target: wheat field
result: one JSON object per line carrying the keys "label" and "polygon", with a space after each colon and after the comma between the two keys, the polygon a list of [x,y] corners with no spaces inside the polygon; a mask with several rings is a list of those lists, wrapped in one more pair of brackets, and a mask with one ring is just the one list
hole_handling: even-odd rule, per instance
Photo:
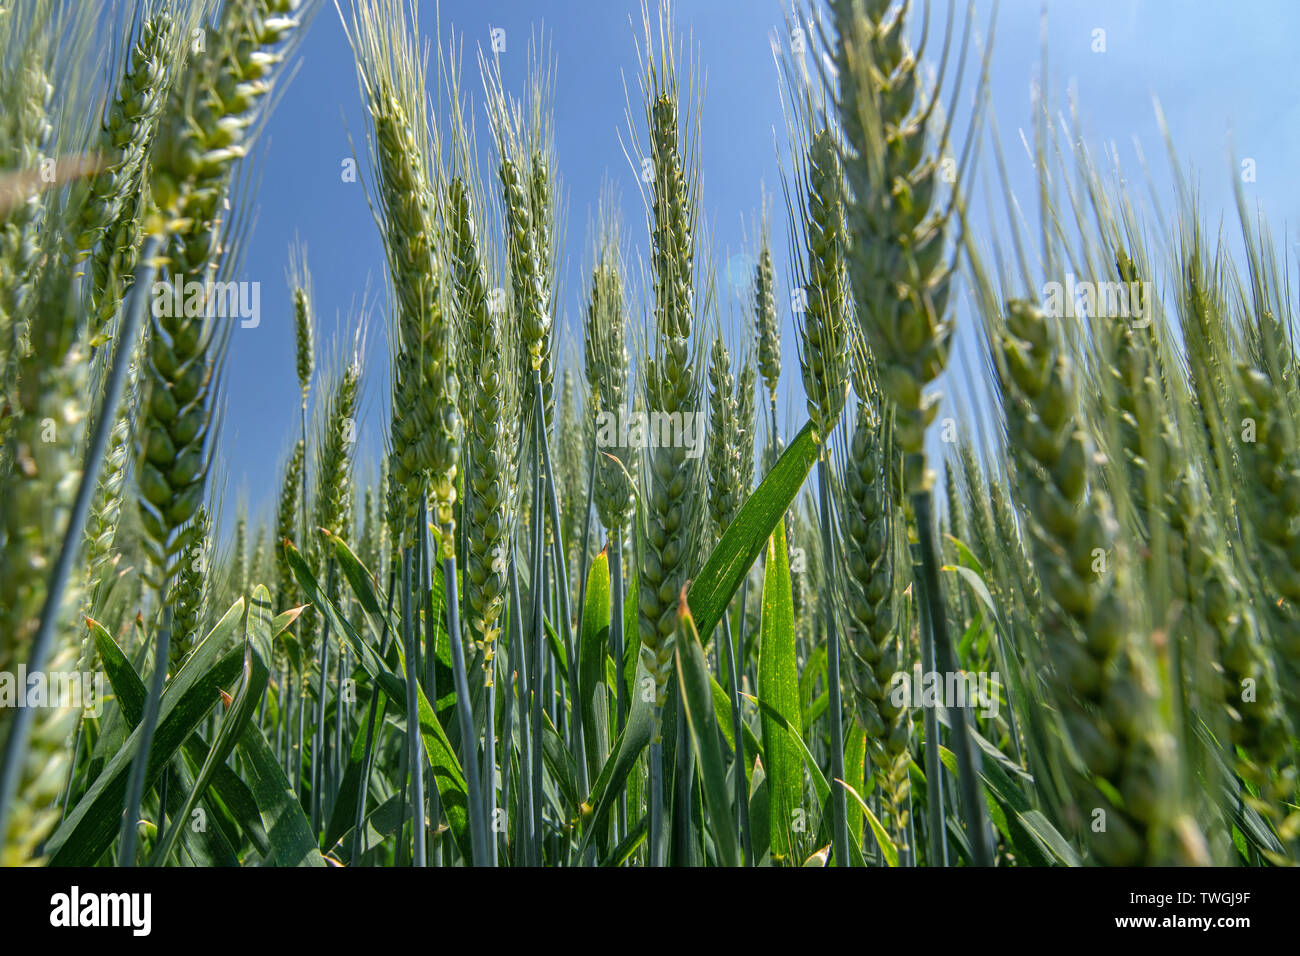
{"label": "wheat field", "polygon": [[[1215,226],[1170,142],[1175,187],[1155,213],[1106,155],[1093,155],[1038,104],[1032,134],[1039,221],[1022,217],[1000,155],[1010,138],[983,105],[995,30],[963,5],[836,0],[791,5],[777,45],[782,179],[770,197],[757,190],[742,315],[725,315],[701,164],[701,81],[671,5],[647,6],[634,21],[623,144],[645,219],[628,219],[610,182],[584,235],[570,235],[555,141],[554,58],[538,43],[524,85],[508,78],[497,55],[410,0],[141,0],[108,5],[0,0],[0,861],[7,866],[1288,866],[1300,861],[1300,396],[1289,256],[1237,185],[1237,208]],[[254,305],[239,272],[257,196],[251,158],[314,17],[337,17],[345,30],[366,123],[349,133],[386,266],[373,321],[326,337],[311,271],[310,234],[290,251],[288,287],[274,309],[292,324],[295,347],[281,357],[302,393],[267,504],[223,520],[222,424],[231,332]],[[385,417],[381,454],[368,457],[352,431],[371,398]],[[581,259],[583,308],[566,340],[560,280]],[[798,427],[781,429],[777,404],[793,388]],[[998,229],[973,214],[977,201],[1003,207]]]}

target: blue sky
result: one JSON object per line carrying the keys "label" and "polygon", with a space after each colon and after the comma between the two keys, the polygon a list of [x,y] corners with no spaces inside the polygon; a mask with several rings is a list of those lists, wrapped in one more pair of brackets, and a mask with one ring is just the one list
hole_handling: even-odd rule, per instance
{"label": "blue sky", "polygon": [[[364,125],[351,52],[332,1],[322,6],[299,50],[299,71],[281,94],[259,144],[260,184],[251,196],[257,220],[244,250],[242,279],[261,282],[261,325],[232,331],[225,394],[226,410],[215,481],[224,483],[226,527],[242,495],[255,513],[272,508],[282,459],[299,427],[289,292],[284,278],[290,243],[298,235],[308,243],[320,341],[329,342],[352,306],[371,290],[364,412],[358,423],[360,469],[377,468],[388,422],[383,250],[361,184],[342,181],[341,164],[357,150],[364,157]],[[1096,149],[1113,141],[1128,169],[1137,169],[1134,141],[1142,145],[1160,201],[1173,205],[1168,161],[1152,102],[1158,96],[1181,157],[1196,173],[1208,221],[1237,229],[1231,191],[1241,157],[1255,160],[1256,180],[1246,192],[1281,235],[1300,211],[1300,178],[1295,175],[1300,133],[1300,81],[1294,39],[1300,32],[1300,4],[1283,0],[1224,3],[1141,0],[1092,0],[1047,4],[1048,79],[1054,107],[1063,109],[1072,90],[1087,142]],[[625,233],[636,248],[646,249],[645,215],[622,144],[627,138],[625,79],[635,97],[641,0],[442,0],[440,23],[466,35],[466,48],[488,43],[490,27],[507,31],[503,68],[507,88],[522,89],[530,35],[544,29],[556,62],[555,148],[566,202],[567,238],[562,265],[560,344],[578,339],[588,216],[608,175],[622,195]],[[701,199],[719,275],[730,257],[746,253],[763,185],[775,198],[773,243],[783,315],[783,430],[804,420],[789,305],[789,269],[777,147],[787,150],[770,38],[785,29],[778,0],[677,0],[674,16],[702,79]],[[1030,84],[1041,76],[1040,5],[1036,0],[1004,0],[999,10],[989,90],[1014,189],[1024,202],[1032,201],[1034,179],[1017,130],[1030,124]],[[430,34],[440,20],[434,2],[420,2],[421,27]],[[481,92],[476,69],[467,69],[463,87]],[[977,20],[987,24],[991,4],[980,2]],[[1105,31],[1105,52],[1095,52],[1098,28]]]}

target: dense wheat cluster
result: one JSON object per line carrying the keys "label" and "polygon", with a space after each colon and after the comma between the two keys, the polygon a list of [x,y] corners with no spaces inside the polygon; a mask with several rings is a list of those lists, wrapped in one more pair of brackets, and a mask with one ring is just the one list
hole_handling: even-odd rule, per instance
{"label": "dense wheat cluster", "polygon": [[[56,0],[0,0],[0,862],[6,865],[865,866],[1289,865],[1299,863],[1300,588],[1300,366],[1285,251],[1240,197],[1241,242],[1206,234],[1195,192],[1174,169],[1173,234],[1159,237],[1118,168],[1099,167],[1081,142],[1062,143],[1042,101],[1034,123],[1040,234],[1029,239],[1018,207],[985,223],[970,215],[980,149],[999,132],[981,109],[988,67],[979,24],[937,3],[928,17],[890,0],[833,0],[794,8],[773,34],[785,134],[779,196],[789,249],[772,249],[773,209],[754,183],[755,229],[731,310],[716,275],[703,162],[708,121],[677,13],[666,4],[633,22],[625,127],[611,133],[633,161],[645,218],[626,220],[613,181],[602,184],[570,322],[563,159],[555,147],[555,63],[541,34],[516,89],[498,59],[399,0],[339,2],[366,118],[356,158],[385,254],[382,301],[349,309],[336,336],[321,335],[306,243],[294,242],[278,312],[295,338],[283,361],[302,392],[262,511],[242,500],[223,538],[221,417],[231,325],[212,290],[239,277],[250,155],[319,4],[310,0],[141,0],[98,12]],[[364,460],[355,425],[372,397],[383,408],[384,454]],[[58,675],[105,688],[102,700],[70,699]],[[368,367],[364,345],[383,334],[388,367]],[[795,392],[796,426],[781,427],[778,405]],[[19,673],[47,681],[38,704]],[[975,102],[955,123],[943,106]]]}

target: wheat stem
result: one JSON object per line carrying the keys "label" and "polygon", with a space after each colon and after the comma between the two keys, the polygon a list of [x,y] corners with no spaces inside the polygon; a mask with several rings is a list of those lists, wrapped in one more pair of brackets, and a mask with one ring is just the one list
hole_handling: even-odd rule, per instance
{"label": "wheat stem", "polygon": [[[615,665],[616,687],[616,740],[624,731],[628,705],[626,680],[624,671],[625,645],[625,623],[622,536],[619,527],[614,527],[608,531],[611,590],[611,607],[610,640]],[[618,823],[616,837],[621,838],[627,835],[627,798],[625,792],[620,795]]]}
{"label": "wheat stem", "polygon": [[[932,492],[927,490],[911,495],[916,518],[925,584],[925,599],[929,606],[929,627],[934,647],[934,656],[939,672],[946,675],[958,673],[958,663],[951,640],[938,574],[939,550],[932,509]],[[976,756],[972,752],[969,731],[968,702],[953,707],[951,701],[948,709],[951,725],[951,739],[958,766],[958,781],[968,839],[976,866],[992,866],[993,862],[983,817],[982,804],[978,788]]]}
{"label": "wheat stem", "polygon": [[154,651],[154,668],[141,720],[137,728],[138,742],[132,765],[123,817],[121,823],[118,867],[131,867],[135,866],[135,854],[140,808],[144,794],[149,757],[160,709],[160,701],[167,672],[172,610],[169,605],[164,608],[162,622],[156,633]]}
{"label": "wheat stem", "polygon": [[464,772],[468,789],[468,807],[474,866],[486,866],[490,862],[486,840],[487,823],[480,791],[480,783],[477,734],[474,725],[465,660],[461,640],[457,594],[455,557],[451,555],[443,558],[444,583],[448,618],[448,635],[455,683]]}
{"label": "wheat stem", "polygon": [[[844,763],[844,743],[840,678],[840,649],[838,631],[829,588],[822,588],[822,602],[827,639],[827,680],[829,695],[828,717],[830,722],[832,775],[835,781],[832,788],[832,821],[835,863],[838,867],[850,866],[848,849],[849,843],[846,796],[843,784],[846,778]],[[828,580],[835,580],[834,570],[835,558],[831,533],[831,518],[828,457],[824,453],[818,464],[818,478],[822,543]]]}
{"label": "wheat stem", "polygon": [[[940,739],[938,717],[935,707],[924,707],[923,711],[925,780],[926,784],[926,807],[927,863],[931,866],[948,866],[949,855],[946,830],[944,824],[944,804],[943,769],[939,754]],[[918,543],[912,546],[913,579],[917,590],[916,603],[919,613],[922,673],[936,673],[933,635],[929,620],[936,604],[927,595],[928,577],[923,570]]]}
{"label": "wheat stem", "polygon": [[423,784],[423,750],[420,736],[417,697],[415,642],[414,631],[414,605],[412,599],[412,547],[403,548],[402,615],[403,642],[406,659],[405,673],[407,737],[407,757],[412,789],[413,867],[426,866],[426,836]]}
{"label": "wheat stem", "polygon": [[732,639],[731,612],[728,608],[722,619],[725,661],[729,684],[728,688],[731,710],[735,765],[734,769],[737,824],[741,834],[745,865],[754,865],[748,806],[746,772],[739,690],[736,650]]}

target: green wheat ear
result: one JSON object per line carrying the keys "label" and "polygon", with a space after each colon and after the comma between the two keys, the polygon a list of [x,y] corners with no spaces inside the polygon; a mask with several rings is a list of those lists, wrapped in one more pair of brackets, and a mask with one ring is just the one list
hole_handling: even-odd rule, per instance
{"label": "green wheat ear", "polygon": [[85,588],[86,610],[91,611],[101,583],[110,564],[120,525],[131,459],[134,427],[139,414],[140,392],[140,368],[144,357],[145,345],[142,338],[134,343],[128,371],[123,404],[109,437],[109,442],[88,518]]}
{"label": "green wheat ear", "polygon": [[[299,439],[295,444],[283,468],[281,486],[276,509],[274,550],[275,556],[277,608],[282,611],[295,604],[299,591],[296,579],[289,565],[284,545],[298,537],[301,510],[302,472],[304,466],[305,448],[303,440]],[[285,656],[285,643],[277,640],[274,644],[277,665],[281,670],[288,662]]]}
{"label": "green wheat ear", "polygon": [[436,213],[438,147],[430,117],[424,61],[415,49],[416,23],[379,0],[359,5],[348,31],[370,122],[370,152],[375,171],[377,207],[396,303],[390,346],[394,371],[390,466],[390,502],[400,500],[406,519],[395,526],[402,548],[413,543],[419,499],[427,484],[434,519],[442,530],[441,557],[452,557],[456,541],[454,512],[461,426],[459,411],[455,326],[445,307],[438,243],[441,232]]}
{"label": "green wheat ear", "polygon": [[92,345],[99,344],[121,302],[135,264],[142,228],[139,194],[147,185],[147,156],[172,82],[184,58],[178,41],[182,26],[168,10],[161,10],[144,20],[138,39],[103,122],[99,138],[100,170],[87,184],[88,197],[80,210],[74,243],[78,254],[89,258]]}
{"label": "green wheat ear", "polygon": [[714,542],[720,539],[738,511],[741,442],[739,421],[729,354],[721,334],[717,334],[713,342],[708,369],[709,399],[708,486],[708,502]]}
{"label": "green wheat ear", "polygon": [[571,361],[566,363],[561,376],[561,386],[558,398],[559,411],[556,441],[557,449],[554,462],[560,511],[561,537],[567,549],[566,560],[568,566],[577,565],[576,557],[586,545],[582,540],[584,519],[583,508],[586,503],[586,476],[587,464],[584,452],[590,418],[584,407],[588,402],[576,386]]}
{"label": "green wheat ear", "polygon": [[[309,472],[315,477],[309,500],[311,526],[302,530],[304,538],[300,545],[314,574],[319,578],[326,574],[326,562],[330,552],[321,537],[321,531],[348,541],[352,538],[353,503],[354,493],[353,468],[357,434],[357,420],[362,384],[360,333],[359,327],[354,351],[344,354],[329,378],[328,389],[317,410],[316,434],[311,446],[315,457]],[[308,652],[314,649],[323,623],[322,615],[312,613],[300,622],[299,632],[303,649]]]}
{"label": "green wheat ear", "polygon": [[[156,148],[152,198],[159,212],[151,227],[166,234],[167,270],[188,281],[207,282],[218,268],[226,198],[236,161],[244,155],[272,86],[273,72],[284,57],[285,44],[298,24],[293,0],[240,0],[224,6],[220,32],[209,30],[206,54],[194,63],[167,108]],[[145,412],[137,440],[139,496],[153,583],[161,592],[175,569],[176,531],[192,518],[204,497],[208,465],[213,375],[223,339],[211,320],[154,308],[149,331]]]}
{"label": "green wheat ear", "polygon": [[[542,385],[545,420],[548,429],[552,427],[554,410],[554,360],[551,347],[551,317],[554,313],[556,280],[555,267],[557,251],[555,247],[556,189],[553,164],[543,150],[535,147],[530,155],[528,193],[534,237],[533,245],[542,265],[539,273],[550,296],[546,303],[547,324],[543,332],[540,327],[535,334],[541,346],[539,371]],[[530,363],[537,357],[531,344],[528,351]],[[525,329],[525,336],[533,337],[534,333]]]}
{"label": "green wheat ear", "polygon": [[[603,200],[601,233],[597,240],[598,256],[592,274],[584,334],[585,370],[593,413],[604,417],[602,421],[618,421],[630,410],[629,367],[625,305],[618,221],[610,218],[613,202]],[[629,478],[637,474],[637,457],[621,444],[621,437],[603,434],[599,422],[595,422],[597,453],[593,499],[596,512],[611,542],[629,528],[635,504],[634,487]]]}
{"label": "green wheat ear", "polygon": [[526,92],[522,101],[506,93],[498,63],[491,63],[480,55],[480,67],[485,79],[491,128],[496,147],[506,254],[508,259],[513,321],[519,326],[516,333],[522,424],[528,430],[533,415],[534,389],[529,384],[535,371],[541,383],[546,428],[551,429],[554,413],[552,340],[556,302],[558,250],[558,196],[551,125],[553,86],[553,66],[544,47],[530,48]]}
{"label": "green wheat ear", "polygon": [[305,243],[294,243],[290,250],[289,280],[294,315],[295,369],[304,407],[306,403],[315,361],[314,336],[314,322],[312,302],[312,279],[307,263],[307,253]]}
{"label": "green wheat ear", "polygon": [[[526,181],[519,165],[512,158],[502,158],[499,171],[503,192],[515,316],[519,324],[518,335],[520,360],[518,374],[522,382],[528,382],[535,370],[541,379],[548,420],[552,410],[548,396],[551,384],[550,336],[552,321],[546,271],[546,229],[537,221],[547,194],[544,162],[538,156],[536,174]],[[521,420],[525,422],[531,419],[533,391],[530,387],[521,389]]]}
{"label": "green wheat ear", "polygon": [[838,77],[838,110],[844,133],[843,168],[852,198],[848,205],[848,231],[854,238],[849,269],[860,328],[878,363],[880,389],[895,406],[896,445],[905,456],[905,486],[911,493],[930,488],[934,477],[924,466],[924,432],[938,411],[937,397],[922,392],[944,370],[953,328],[948,311],[952,269],[946,251],[950,210],[937,206],[940,173],[939,154],[947,143],[930,144],[928,128],[936,97],[929,95],[905,34],[909,4],[890,13],[891,3],[880,0],[831,0],[836,39],[833,58]]}
{"label": "green wheat ear", "polygon": [[[1284,398],[1283,372],[1271,362],[1257,368],[1243,362],[1236,373],[1239,384],[1238,416],[1244,427],[1254,426],[1254,441],[1241,441],[1239,454],[1246,487],[1242,507],[1253,529],[1267,601],[1260,613],[1268,618],[1282,672],[1282,686],[1291,725],[1300,727],[1300,615],[1295,608],[1300,605],[1300,454],[1293,412]],[[1277,607],[1277,597],[1285,598],[1287,606]]]}
{"label": "green wheat ear", "polygon": [[873,772],[887,800],[896,839],[906,839],[908,810],[911,716],[909,707],[896,707],[891,698],[892,680],[907,667],[905,651],[895,620],[893,557],[897,525],[897,504],[891,500],[886,465],[890,460],[889,439],[880,411],[867,402],[858,401],[853,428],[840,468],[844,478],[837,488],[837,507],[844,544],[843,574],[846,579],[845,641],[850,655],[849,675],[854,689],[857,718],[866,732]]}
{"label": "green wheat ear", "polygon": [[796,313],[800,350],[800,366],[810,420],[824,448],[838,422],[846,400],[849,376],[848,359],[851,349],[851,308],[846,270],[848,243],[845,218],[845,193],[838,146],[830,129],[823,127],[810,132],[803,149],[803,168],[795,178],[796,199],[790,199],[795,234],[802,239],[802,249],[796,251],[796,277],[806,297],[806,307]]}
{"label": "green wheat ear", "polygon": [[[692,337],[695,312],[695,240],[698,212],[695,165],[684,165],[675,74],[670,57],[663,65],[651,60],[645,85],[646,116],[650,134],[649,153],[653,175],[649,199],[656,332],[651,354],[646,358],[644,381],[646,412],[687,417],[700,412],[703,387],[697,342]],[[655,683],[656,735],[672,666],[679,600],[695,560],[696,546],[705,513],[700,461],[689,459],[686,447],[652,447],[645,452],[642,499],[645,503],[645,523],[640,562],[639,627],[643,662]]]}
{"label": "green wheat ear", "polygon": [[[22,37],[25,48],[18,63],[4,63],[3,91],[6,107],[0,123],[0,169],[29,170],[37,168],[49,149],[55,130],[49,119],[54,91],[48,70],[50,41],[43,24],[30,22],[32,11],[26,17],[14,10],[8,28],[14,37]],[[41,192],[32,190],[0,215],[0,275],[7,277],[0,285],[0,387],[7,397],[20,357],[35,298],[33,294],[42,245],[40,236],[44,209]],[[7,419],[0,421],[0,439],[6,436]]]}
{"label": "green wheat ear", "polygon": [[461,393],[466,425],[465,450],[467,488],[464,515],[467,545],[464,584],[467,623],[482,659],[485,683],[490,686],[495,680],[494,658],[505,612],[512,536],[516,519],[520,384],[515,356],[515,329],[487,299],[487,268],[478,237],[483,233],[473,199],[479,190],[460,176],[452,176],[447,186],[446,215],[450,240],[447,269],[460,330],[466,386]]}
{"label": "green wheat ear", "polygon": [[1135,617],[1123,590],[1124,559],[1118,548],[1116,523],[1105,490],[1089,483],[1091,470],[1087,436],[1074,425],[1078,409],[1071,362],[1062,355],[1041,309],[1017,300],[1007,304],[1005,326],[994,345],[1006,419],[1008,446],[1016,460],[1017,497],[1026,507],[1034,560],[1048,603],[1040,620],[1054,695],[1061,712],[1062,726],[1083,770],[1071,791],[1083,813],[1104,809],[1107,829],[1088,843],[1102,863],[1124,865],[1164,861],[1192,862],[1205,854],[1198,834],[1169,795],[1175,792],[1173,737],[1158,715],[1158,682],[1133,628]]}
{"label": "green wheat ear", "polygon": [[765,212],[762,222],[759,255],[754,271],[753,288],[753,301],[758,357],[758,365],[770,403],[775,403],[781,368],[780,326],[775,303],[774,286],[774,272],[770,247],[770,226]]}
{"label": "green wheat ear", "polygon": [[1260,630],[1259,610],[1252,608],[1245,585],[1232,573],[1230,559],[1209,543],[1223,540],[1223,534],[1203,515],[1195,526],[1205,546],[1191,552],[1199,558],[1191,572],[1192,587],[1189,597],[1199,614],[1198,624],[1211,635],[1212,668],[1219,678],[1228,739],[1232,746],[1234,771],[1256,791],[1246,798],[1255,809],[1273,824],[1287,849],[1293,852],[1300,832],[1300,814],[1289,800],[1298,776],[1288,728],[1286,680],[1282,678]]}
{"label": "green wheat ear", "polygon": [[177,571],[168,597],[173,613],[170,649],[169,671],[174,674],[201,635],[202,612],[208,591],[208,564],[211,558],[211,523],[205,508],[200,507],[189,525],[181,531],[178,541]]}
{"label": "green wheat ear", "polygon": [[736,380],[735,408],[738,449],[738,481],[735,506],[737,513],[747,500],[753,487],[756,438],[758,427],[756,416],[757,370],[752,353],[748,351],[743,358],[740,372]]}
{"label": "green wheat ear", "polygon": [[[29,327],[30,347],[18,364],[18,386],[13,397],[15,413],[7,436],[11,467],[0,475],[0,498],[6,504],[0,512],[0,672],[13,673],[28,660],[48,591],[48,573],[66,529],[81,474],[88,354],[76,320],[79,313],[69,269],[55,265],[38,278],[32,290],[38,304]],[[40,708],[33,726],[25,765],[21,767],[0,850],[0,865],[24,865],[37,859],[39,847],[58,820],[57,798],[70,760],[67,743],[80,715],[75,707]],[[81,651],[74,627],[58,628],[44,668],[51,673],[72,671]],[[65,590],[57,613],[62,621],[78,606],[80,580],[74,577]],[[0,746],[6,742],[17,709],[0,707]]]}
{"label": "green wheat ear", "polygon": [[336,373],[333,384],[322,409],[320,432],[314,444],[316,459],[313,470],[316,477],[316,485],[313,495],[315,528],[324,530],[337,537],[351,538],[353,494],[353,455],[356,439],[356,424],[361,387],[361,355],[357,352],[349,356]]}
{"label": "green wheat ear", "polygon": [[[83,444],[89,399],[101,389],[91,376],[90,325],[71,253],[77,237],[77,216],[85,204],[86,183],[79,181],[69,190],[28,192],[0,213],[0,392],[6,411],[0,418],[0,584],[0,669],[10,672],[31,658],[39,621],[53,622],[51,643],[41,651],[46,672],[70,672],[91,656],[83,647],[81,628],[65,625],[83,599],[82,587],[103,565],[102,555],[89,554],[86,574],[52,574],[62,547],[83,544],[81,540],[66,540],[87,452]],[[79,19],[74,9],[33,2],[6,14],[4,63],[0,63],[0,89],[7,106],[0,121],[0,168],[35,169],[43,158],[85,150],[84,108],[100,93],[91,83],[83,91],[69,54],[91,39],[91,21]],[[72,757],[69,741],[80,720],[76,707],[43,707],[33,718],[23,765],[6,767],[6,784],[15,784],[13,798],[0,811],[6,820],[0,864],[34,863],[60,812],[58,801]],[[119,427],[106,452],[111,458],[95,521],[86,524],[101,542],[119,507],[125,436]],[[23,740],[9,737],[14,709],[0,707],[0,741],[22,753]],[[61,588],[55,606],[45,612],[51,581]],[[56,82],[60,84],[58,109],[53,109]]]}

